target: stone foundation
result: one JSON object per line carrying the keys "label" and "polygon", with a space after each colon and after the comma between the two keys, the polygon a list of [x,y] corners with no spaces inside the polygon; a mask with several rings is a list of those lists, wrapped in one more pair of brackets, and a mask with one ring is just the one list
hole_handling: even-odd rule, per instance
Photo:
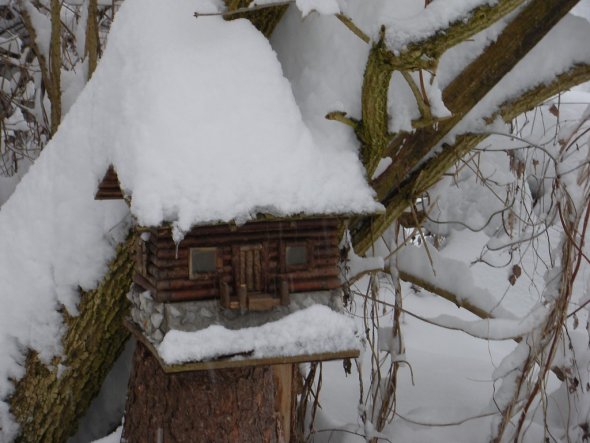
{"label": "stone foundation", "polygon": [[243,313],[233,310],[222,308],[218,299],[210,300],[169,303],[161,303],[155,302],[148,291],[142,291],[134,284],[129,292],[128,297],[132,304],[131,311],[132,320],[140,327],[146,337],[154,344],[159,344],[167,332],[172,329],[185,331],[189,332],[204,329],[212,325],[221,325],[229,329],[237,329],[260,326],[266,323],[278,320],[293,312],[318,304],[326,305],[339,312],[342,307],[341,290],[300,293],[290,294],[291,303],[287,306],[278,306],[268,311],[247,311]]}

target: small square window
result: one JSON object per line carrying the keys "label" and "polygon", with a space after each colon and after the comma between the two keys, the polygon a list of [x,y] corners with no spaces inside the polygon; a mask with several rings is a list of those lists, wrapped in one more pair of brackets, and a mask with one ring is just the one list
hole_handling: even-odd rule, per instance
{"label": "small square window", "polygon": [[285,257],[285,261],[287,266],[300,266],[308,264],[308,253],[306,245],[293,245],[291,246],[286,246]]}
{"label": "small square window", "polygon": [[190,278],[196,278],[216,272],[217,268],[217,248],[190,248]]}

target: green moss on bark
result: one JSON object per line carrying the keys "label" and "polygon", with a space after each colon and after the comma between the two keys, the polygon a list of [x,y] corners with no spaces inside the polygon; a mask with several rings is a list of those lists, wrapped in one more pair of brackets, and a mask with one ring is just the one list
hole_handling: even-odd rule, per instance
{"label": "green moss on bark", "polygon": [[43,364],[35,353],[30,353],[26,361],[26,374],[16,385],[14,395],[10,398],[11,411],[20,426],[19,442],[63,442],[76,431],[78,420],[100,389],[103,380],[121,351],[124,344],[128,337],[128,333],[123,326],[122,321],[128,310],[126,295],[131,283],[133,267],[132,253],[133,237],[118,247],[115,259],[111,262],[108,272],[97,289],[86,293],[82,293],[78,316],[74,317],[65,316],[67,331],[63,339],[64,358],[55,358],[50,367]]}

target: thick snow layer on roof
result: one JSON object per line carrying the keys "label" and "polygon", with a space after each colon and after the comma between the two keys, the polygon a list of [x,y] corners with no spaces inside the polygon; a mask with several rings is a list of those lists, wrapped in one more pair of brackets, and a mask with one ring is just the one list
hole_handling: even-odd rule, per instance
{"label": "thick snow layer on roof", "polygon": [[172,330],[167,333],[158,348],[158,352],[166,364],[206,361],[234,354],[248,353],[248,358],[259,358],[306,355],[354,350],[362,348],[354,320],[323,305],[315,305],[288,315],[281,319],[261,326],[235,330],[230,330],[217,324],[199,331],[189,332]]}
{"label": "thick snow layer on roof", "polygon": [[193,17],[194,10],[206,10],[206,1],[185,0],[172,3],[155,0],[137,1],[118,12],[119,25],[112,29],[107,50],[87,92],[101,99],[91,110],[94,114],[92,128],[101,134],[100,144],[111,151],[111,157],[124,191],[132,196],[131,210],[141,225],[157,225],[165,221],[175,221],[182,232],[195,224],[217,221],[244,221],[258,213],[278,215],[369,212],[378,209],[356,154],[333,146],[316,144],[304,123],[288,82],[283,76],[280,64],[266,39],[246,20],[227,22],[220,17]]}

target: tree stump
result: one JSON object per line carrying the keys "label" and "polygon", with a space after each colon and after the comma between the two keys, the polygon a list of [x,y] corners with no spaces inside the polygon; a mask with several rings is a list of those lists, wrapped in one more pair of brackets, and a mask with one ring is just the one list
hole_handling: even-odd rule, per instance
{"label": "tree stump", "polygon": [[271,366],[235,368],[167,374],[162,369],[157,360],[145,346],[138,342],[133,359],[133,371],[130,379],[122,441],[130,443],[182,443],[211,442],[284,442],[280,415],[277,411],[277,387]]}

